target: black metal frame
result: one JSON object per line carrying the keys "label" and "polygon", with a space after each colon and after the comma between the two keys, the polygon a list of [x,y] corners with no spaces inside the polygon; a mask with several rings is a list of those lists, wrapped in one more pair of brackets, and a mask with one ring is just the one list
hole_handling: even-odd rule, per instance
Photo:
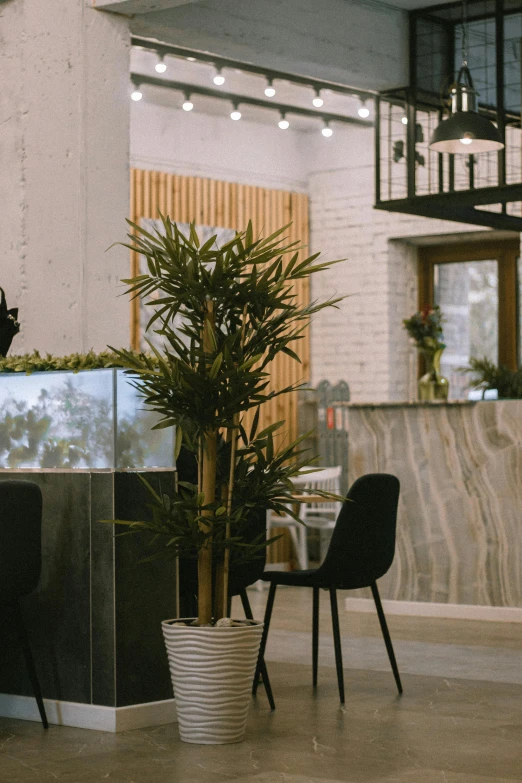
{"label": "black metal frame", "polygon": [[[259,659],[258,663],[259,673],[265,688],[266,693],[271,711],[275,710],[275,703],[266,665],[264,654]],[[243,588],[239,593],[246,619],[254,620],[253,614],[246,590]],[[231,612],[229,603],[228,616],[230,616]]]}
{"label": "black metal frame", "polygon": [[[376,101],[375,142],[375,208],[385,210],[484,226],[501,230],[522,231],[522,218],[507,214],[507,203],[522,201],[522,182],[506,184],[506,149],[498,151],[495,183],[488,187],[475,188],[475,175],[476,161],[473,155],[468,156],[468,187],[462,191],[455,188],[455,155],[438,152],[438,193],[417,195],[416,127],[418,110],[439,112],[439,122],[443,117],[440,97],[420,88],[417,81],[418,20],[435,21],[446,29],[448,39],[447,54],[444,65],[448,77],[452,78],[455,70],[454,53],[455,28],[461,21],[460,16],[461,2],[449,4],[445,4],[411,12],[409,37],[410,57],[409,87],[382,93]],[[406,162],[406,194],[404,198],[382,199],[381,152],[381,120],[384,103],[406,107],[407,124],[405,152]],[[495,19],[496,77],[497,106],[479,106],[480,112],[495,120],[504,141],[506,125],[511,124],[520,127],[522,115],[506,111],[504,103],[504,19],[506,15],[520,12],[520,8],[509,0],[494,0],[495,12],[474,18]],[[501,212],[494,212],[476,208],[501,203]],[[480,0],[469,0],[471,9]],[[443,12],[450,18],[444,19],[436,12]]]}
{"label": "black metal frame", "polygon": [[17,600],[6,606],[1,607],[2,611],[13,623],[24,658],[29,679],[37,705],[41,720],[44,729],[48,729],[49,726],[44,703],[41,689],[31,648],[27,631],[25,625],[20,604]]}
{"label": "black metal frame", "polygon": [[[337,589],[330,585],[329,590],[335,657],[339,696],[341,704],[345,703],[344,679],[340,630],[337,597]],[[370,585],[386,649],[399,695],[403,693],[401,680],[394,652],[377,585],[375,581]],[[265,613],[264,626],[258,662],[253,685],[253,694],[256,694],[261,675],[263,675],[264,657],[277,586],[277,582],[271,582]],[[312,665],[313,687],[317,687],[318,671],[319,624],[319,587],[312,587],[313,593],[312,626]]]}

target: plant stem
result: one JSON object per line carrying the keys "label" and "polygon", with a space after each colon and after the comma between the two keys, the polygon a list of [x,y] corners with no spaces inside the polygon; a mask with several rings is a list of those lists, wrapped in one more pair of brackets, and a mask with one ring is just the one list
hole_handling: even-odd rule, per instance
{"label": "plant stem", "polygon": [[[199,552],[198,563],[198,619],[200,626],[212,622],[212,540],[210,535]],[[202,482],[202,490],[204,497],[204,506],[215,502],[216,481],[217,439],[217,431],[214,429],[207,432],[203,437]],[[203,346],[205,354],[210,357],[212,353],[213,341],[214,314],[212,301],[208,301],[203,326]],[[205,521],[200,521],[200,529],[207,533],[211,530],[214,511],[210,509],[202,511],[202,516],[211,518],[208,525]]]}
{"label": "plant stem", "polygon": [[[235,413],[233,419],[233,426],[228,431],[227,437],[231,435],[232,440],[231,451],[229,477],[227,489],[227,516],[229,520],[231,514],[235,473],[235,467],[239,420],[239,414]],[[230,556],[230,550],[227,546],[224,551],[223,574],[223,601],[224,613],[227,609],[229,586]],[[241,343],[241,348],[243,352],[246,334],[247,304],[245,304],[243,309],[242,318]],[[226,525],[226,538],[228,539],[231,533],[230,526],[230,521]]]}
{"label": "plant stem", "polygon": [[[227,488],[227,516],[230,518],[232,506],[235,466],[237,442],[237,429],[239,421],[239,414],[234,414],[233,426],[229,431],[232,436],[229,478]],[[224,551],[223,572],[223,605],[224,611],[226,614],[228,601],[230,561],[230,550],[227,546]],[[226,522],[226,538],[230,538],[230,521]]]}

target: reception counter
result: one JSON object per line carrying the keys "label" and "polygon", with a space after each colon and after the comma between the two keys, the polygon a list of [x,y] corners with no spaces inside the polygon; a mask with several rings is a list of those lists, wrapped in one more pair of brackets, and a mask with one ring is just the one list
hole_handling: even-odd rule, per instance
{"label": "reception counter", "polygon": [[[101,520],[122,519],[138,520],[148,516],[150,496],[134,471],[70,469],[26,469],[22,470],[0,470],[0,481],[12,479],[35,481],[43,493],[42,543],[42,571],[38,589],[21,602],[50,723],[116,731],[170,722],[175,718],[169,672],[161,630],[161,621],[177,614],[175,565],[172,560],[158,559],[143,563],[138,562],[149,552],[140,535],[118,536],[114,526]],[[0,615],[2,642],[0,646],[0,715],[38,720],[38,714],[17,638],[7,619]],[[173,469],[139,471],[158,490],[169,494],[174,483]]]}
{"label": "reception counter", "polygon": [[[348,470],[350,484],[361,474],[373,472],[392,472],[400,479],[401,487],[395,563],[382,582],[382,597],[402,601],[489,607],[522,607],[522,400],[433,403],[347,404],[344,411],[349,447]],[[509,615],[514,619],[522,619],[522,609]]]}

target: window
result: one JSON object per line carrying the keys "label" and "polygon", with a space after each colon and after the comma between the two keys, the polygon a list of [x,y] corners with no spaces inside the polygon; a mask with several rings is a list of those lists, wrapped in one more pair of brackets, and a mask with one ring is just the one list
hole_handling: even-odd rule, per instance
{"label": "window", "polygon": [[459,369],[468,365],[471,357],[486,358],[515,369],[521,357],[522,345],[519,310],[522,299],[522,270],[519,257],[519,240],[502,242],[485,242],[422,248],[419,255],[419,306],[439,305],[444,317],[444,340],[446,345],[441,364],[441,372],[450,380],[450,399],[467,398],[469,376]]}

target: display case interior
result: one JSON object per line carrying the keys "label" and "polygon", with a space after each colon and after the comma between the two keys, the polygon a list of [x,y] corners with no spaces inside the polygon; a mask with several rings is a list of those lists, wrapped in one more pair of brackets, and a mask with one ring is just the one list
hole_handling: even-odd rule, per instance
{"label": "display case interior", "polygon": [[101,369],[78,372],[39,372],[28,375],[20,373],[0,373],[0,468],[84,468],[104,469],[174,467],[174,428],[152,429],[159,420],[158,414],[145,410],[142,398],[132,384],[132,378],[119,369]]}

